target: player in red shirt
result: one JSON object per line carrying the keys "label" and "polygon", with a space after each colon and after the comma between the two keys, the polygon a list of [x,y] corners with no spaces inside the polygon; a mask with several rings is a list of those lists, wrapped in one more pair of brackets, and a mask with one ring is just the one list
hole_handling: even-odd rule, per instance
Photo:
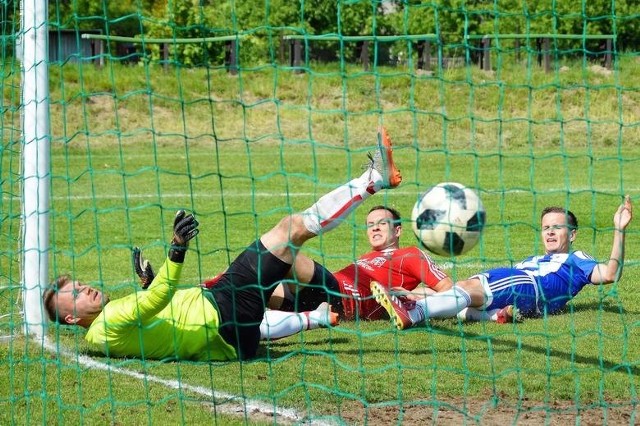
{"label": "player in red shirt", "polygon": [[386,311],[375,300],[370,289],[370,282],[375,281],[384,285],[391,289],[409,291],[419,296],[425,296],[450,289],[454,283],[434,262],[426,252],[415,246],[400,248],[399,242],[402,231],[401,217],[395,209],[384,206],[375,206],[369,211],[366,221],[368,238],[372,251],[363,255],[353,263],[332,274],[323,267],[302,254],[298,253],[291,276],[304,285],[295,283],[278,287],[270,300],[270,308],[285,310],[309,310],[315,308],[319,303],[329,301],[335,311],[345,320],[362,319],[373,320],[388,318]]}

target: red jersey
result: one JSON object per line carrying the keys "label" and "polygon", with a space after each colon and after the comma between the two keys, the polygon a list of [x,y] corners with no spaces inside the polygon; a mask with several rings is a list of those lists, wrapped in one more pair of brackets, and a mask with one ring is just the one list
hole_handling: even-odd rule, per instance
{"label": "red jersey", "polygon": [[383,285],[390,287],[402,287],[409,291],[413,290],[421,283],[432,288],[447,276],[433,261],[427,253],[414,246],[403,248],[369,252],[362,256],[354,263],[333,274],[337,280],[342,294],[348,296],[352,296],[342,300],[345,319],[353,319],[357,316],[363,319],[374,320],[384,318],[386,314],[385,310],[376,302],[371,293],[370,288],[371,281],[376,281]]}

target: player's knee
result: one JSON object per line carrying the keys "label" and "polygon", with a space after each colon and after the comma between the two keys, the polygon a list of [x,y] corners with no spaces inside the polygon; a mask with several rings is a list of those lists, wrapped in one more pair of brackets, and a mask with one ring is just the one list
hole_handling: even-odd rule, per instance
{"label": "player's knee", "polygon": [[457,285],[468,293],[471,299],[471,306],[474,307],[484,306],[491,294],[487,294],[487,290],[480,279],[476,278],[470,279],[458,282]]}
{"label": "player's knee", "polygon": [[262,236],[261,240],[266,247],[277,255],[282,251],[290,251],[291,246],[298,247],[302,245],[305,241],[315,236],[307,230],[300,215],[289,215],[280,220],[274,227]]}
{"label": "player's knee", "polygon": [[277,226],[279,229],[279,233],[296,246],[302,245],[307,240],[311,238],[315,235],[308,230],[304,223],[303,217],[298,214],[293,214],[282,219]]}

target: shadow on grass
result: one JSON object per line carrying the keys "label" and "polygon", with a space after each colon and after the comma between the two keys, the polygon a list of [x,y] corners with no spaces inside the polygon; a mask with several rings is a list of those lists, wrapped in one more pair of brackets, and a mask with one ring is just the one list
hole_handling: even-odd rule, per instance
{"label": "shadow on grass", "polygon": [[[619,314],[632,315],[636,315],[640,314],[640,311],[636,310],[630,310],[623,307],[616,303],[610,303],[602,302],[593,301],[589,302],[574,303],[572,312],[578,313],[582,313],[584,311],[602,311],[608,313]],[[566,311],[565,314],[570,312]]]}
{"label": "shadow on grass", "polygon": [[[435,320],[429,324],[402,331],[389,328],[378,333],[368,333],[373,341],[363,347],[350,338],[323,336],[294,340],[290,338],[269,343],[268,357],[272,359],[290,356],[294,353],[322,351],[328,353],[350,356],[361,356],[363,352],[390,359],[397,356],[399,351],[405,356],[425,356],[437,350],[438,357],[460,356],[462,345],[467,354],[473,352],[486,354],[489,345],[492,352],[510,353],[528,353],[533,356],[592,367],[600,370],[623,371],[634,376],[640,375],[640,367],[631,362],[622,360],[614,362],[606,359],[606,355],[587,355],[572,351],[568,336],[563,335],[570,332],[551,323],[542,330],[535,324],[546,320],[541,318],[524,320],[534,324],[498,325],[491,323],[473,323],[461,324],[454,320]],[[609,312],[619,314],[622,309],[616,306],[609,306],[605,309],[597,303],[581,305],[582,314],[594,315],[591,309],[582,309],[589,306]],[[544,336],[550,330],[561,334],[554,336],[555,342],[550,343]],[[267,350],[263,345],[258,356],[266,360]],[[539,344],[525,341],[528,339],[541,339]],[[562,316],[554,315],[547,317],[547,320]],[[377,321],[378,324],[389,324],[383,321]],[[467,341],[464,345],[458,344],[462,340]],[[594,338],[598,332],[594,329]],[[476,330],[482,326],[482,331]],[[579,312],[574,308],[573,313]]]}

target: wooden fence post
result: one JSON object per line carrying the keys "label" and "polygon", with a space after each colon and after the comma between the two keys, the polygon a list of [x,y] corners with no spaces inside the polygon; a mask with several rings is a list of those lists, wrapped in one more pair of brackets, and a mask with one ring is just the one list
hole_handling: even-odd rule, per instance
{"label": "wooden fence post", "polygon": [[303,70],[300,68],[301,64],[302,48],[300,40],[295,39],[297,40],[293,40],[291,47],[291,65],[295,68],[294,73],[298,74],[303,73]]}
{"label": "wooden fence post", "polygon": [[101,40],[92,40],[90,44],[91,46],[92,56],[97,56],[97,58],[94,62],[98,68],[102,68],[104,65],[104,42]]}
{"label": "wooden fence post", "polygon": [[231,40],[226,42],[227,55],[225,55],[226,59],[226,67],[228,72],[232,75],[238,75],[237,45],[237,40]]}
{"label": "wooden fence post", "polygon": [[167,71],[169,66],[169,44],[167,43],[163,43],[162,46],[163,66],[164,70]]}
{"label": "wooden fence post", "polygon": [[361,55],[360,55],[363,66],[363,70],[366,71],[364,72],[369,71],[369,42],[370,41],[366,40],[362,43]]}
{"label": "wooden fence post", "polygon": [[610,70],[612,66],[612,40],[607,38],[606,43],[605,66],[606,68]]}
{"label": "wooden fence post", "polygon": [[418,62],[418,68],[426,71],[430,70],[431,60],[431,48],[429,40],[425,40],[421,42],[422,50]]}
{"label": "wooden fence post", "polygon": [[491,66],[491,62],[490,55],[491,57],[490,46],[491,40],[489,36],[485,36],[482,40],[482,47],[483,51],[482,60],[482,66],[481,68],[486,71],[490,71],[492,69]]}
{"label": "wooden fence post", "polygon": [[550,43],[550,39],[548,38],[544,38],[543,41],[543,48],[544,66],[545,72],[548,73],[551,71],[551,60]]}

